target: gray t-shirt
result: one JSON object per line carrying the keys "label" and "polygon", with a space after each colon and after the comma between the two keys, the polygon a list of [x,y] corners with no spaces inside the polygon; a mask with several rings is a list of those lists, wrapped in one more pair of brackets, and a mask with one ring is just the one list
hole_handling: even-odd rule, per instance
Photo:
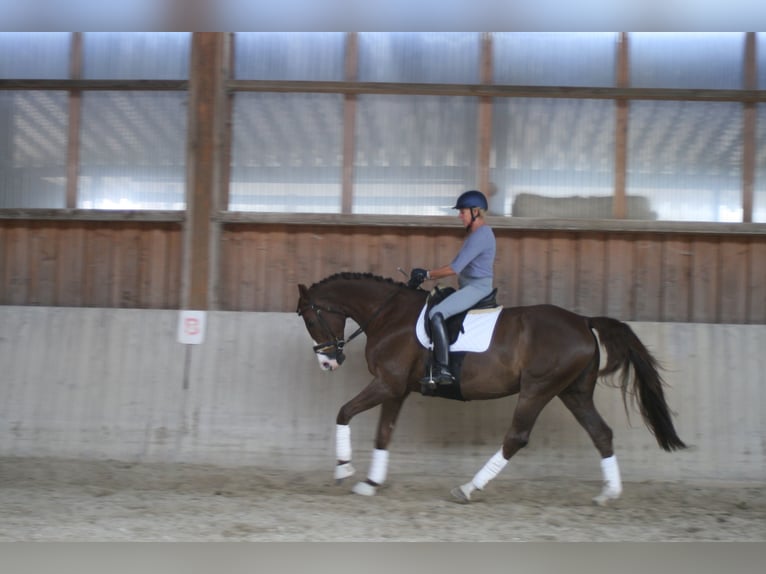
{"label": "gray t-shirt", "polygon": [[480,278],[493,277],[493,268],[496,251],[496,242],[494,234],[491,228],[486,224],[469,233],[460,250],[450,265],[457,274],[471,278]]}

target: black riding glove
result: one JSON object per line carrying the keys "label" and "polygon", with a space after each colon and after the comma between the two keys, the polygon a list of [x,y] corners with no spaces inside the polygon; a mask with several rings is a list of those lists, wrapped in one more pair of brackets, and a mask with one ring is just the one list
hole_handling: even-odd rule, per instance
{"label": "black riding glove", "polygon": [[428,273],[427,270],[420,268],[415,268],[411,270],[410,278],[408,283],[408,287],[415,289],[419,287],[428,277]]}

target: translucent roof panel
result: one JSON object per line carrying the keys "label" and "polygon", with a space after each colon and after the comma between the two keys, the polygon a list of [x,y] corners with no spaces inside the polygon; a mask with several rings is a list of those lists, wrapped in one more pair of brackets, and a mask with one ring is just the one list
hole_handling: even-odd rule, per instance
{"label": "translucent roof panel", "polygon": [[494,64],[494,84],[523,85],[574,86],[608,87],[614,85],[618,34],[601,32],[593,33],[548,32],[502,32],[493,34]]}
{"label": "translucent roof panel", "polygon": [[235,36],[235,78],[252,80],[340,81],[344,79],[344,61],[346,33],[338,32],[237,32]]}
{"label": "translucent roof panel", "polygon": [[0,158],[0,208],[66,208],[66,170],[68,98],[64,91],[0,91],[0,134],[2,138]]}
{"label": "translucent roof panel", "polygon": [[71,33],[65,32],[0,32],[0,78],[27,79],[66,79],[69,74],[69,61],[71,38]]}
{"label": "translucent roof panel", "polygon": [[376,33],[366,32],[359,34],[359,80],[366,82],[450,83],[467,84],[479,83],[480,78],[481,44],[481,34],[476,32],[430,32],[426,33],[406,32],[398,32]]}
{"label": "translucent roof panel", "polygon": [[683,221],[742,221],[742,170],[743,146],[742,105],[737,103],[711,102],[642,101],[630,103],[627,179],[628,192],[648,197],[659,219]]}
{"label": "translucent roof panel", "polygon": [[143,209],[176,210],[185,208],[186,146],[186,94],[179,92],[98,91],[83,94],[78,207],[100,209]]}
{"label": "translucent roof panel", "polygon": [[189,75],[189,64],[191,45],[191,32],[84,32],[83,37],[83,77],[87,79],[161,80],[172,80],[187,79]]}
{"label": "translucent roof panel", "polygon": [[231,177],[228,210],[235,211],[283,212],[292,213],[340,213],[341,203],[343,97],[336,94],[311,94],[251,93],[236,93],[234,103]]}
{"label": "translucent roof panel", "polygon": [[708,89],[742,89],[744,80],[744,57],[745,33],[679,32],[665,32],[659,33],[637,32],[629,34],[630,74],[631,86],[645,88]]}
{"label": "translucent roof panel", "polygon": [[477,151],[476,124],[478,116],[478,98],[468,97],[366,95],[359,97],[358,104],[356,151],[354,165],[354,213],[409,215],[454,215],[452,208],[458,193],[477,186]]}

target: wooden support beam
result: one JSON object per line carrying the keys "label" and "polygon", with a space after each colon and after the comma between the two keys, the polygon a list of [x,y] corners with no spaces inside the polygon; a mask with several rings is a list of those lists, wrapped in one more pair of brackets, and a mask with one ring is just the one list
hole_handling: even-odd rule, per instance
{"label": "wooden support beam", "polygon": [[187,164],[187,217],[184,225],[183,270],[181,305],[184,309],[206,310],[212,307],[216,283],[217,252],[214,246],[218,238],[214,216],[221,185],[220,168],[222,153],[222,125],[225,119],[225,93],[222,69],[227,66],[227,37],[225,33],[195,32],[192,37],[192,45],[188,121]]}
{"label": "wooden support beam", "polygon": [[[496,192],[490,179],[490,162],[492,143],[492,115],[493,109],[492,98],[488,96],[481,96],[479,103],[478,136],[478,156],[477,160],[478,170],[478,180],[479,188],[488,198]],[[482,38],[481,61],[481,82],[488,85],[492,83],[493,55],[492,37],[491,33],[483,33]]]}
{"label": "wooden support beam", "polygon": [[230,33],[220,33],[218,45],[220,51],[217,55],[217,82],[214,89],[215,94],[213,118],[214,126],[214,169],[213,174],[217,183],[211,190],[212,215],[208,223],[210,227],[209,248],[208,305],[209,309],[219,309],[221,298],[221,277],[220,269],[222,226],[217,220],[216,215],[227,210],[229,205],[229,192],[231,173],[231,149],[234,94],[226,91],[226,82],[232,78],[234,62],[234,34]]}
{"label": "wooden support beam", "polygon": [[[341,212],[345,214],[353,213],[353,190],[355,147],[355,135],[357,100],[357,96],[353,94],[345,94],[343,112],[344,117],[343,134],[343,155]],[[345,81],[355,81],[358,77],[358,34],[350,31],[346,36],[345,65]]]}
{"label": "wooden support beam", "polygon": [[[756,165],[756,138],[757,108],[754,102],[745,102],[743,113],[743,158],[742,191],[743,221],[747,223],[752,222],[753,218],[754,188]],[[757,51],[756,35],[753,31],[746,33],[744,65],[744,88],[752,90],[757,88]]]}
{"label": "wooden support beam", "polygon": [[[614,164],[615,182],[613,208],[613,217],[619,219],[625,219],[627,215],[627,160],[629,104],[628,100],[617,100],[615,104],[616,108],[615,133],[615,153]],[[616,83],[618,88],[627,88],[629,84],[629,59],[628,34],[624,32],[620,34],[617,49]]]}
{"label": "wooden support beam", "polygon": [[[66,189],[65,208],[70,209],[77,208],[77,197],[80,153],[81,100],[82,92],[78,89],[74,89],[69,92],[68,111],[67,154],[66,164],[67,168],[66,179]],[[69,73],[72,80],[79,80],[82,76],[82,32],[73,32],[70,47],[70,69]]]}
{"label": "wooden support beam", "polygon": [[[220,211],[228,209],[230,194],[231,158],[233,111],[235,94],[231,92],[226,92],[224,101],[225,109],[222,113],[224,117],[223,125],[219,126],[222,140],[221,144],[222,148],[220,190],[216,210]],[[224,82],[231,80],[233,75],[235,53],[234,33],[228,32],[225,38],[227,53],[223,56],[224,65],[221,70],[221,75]]]}

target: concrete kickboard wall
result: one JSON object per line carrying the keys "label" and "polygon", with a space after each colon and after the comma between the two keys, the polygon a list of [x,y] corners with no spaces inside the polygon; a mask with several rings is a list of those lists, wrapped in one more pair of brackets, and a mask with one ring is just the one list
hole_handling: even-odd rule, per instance
{"label": "concrete kickboard wall", "polygon": [[[208,312],[205,343],[185,346],[177,342],[178,311],[0,306],[0,455],[186,462],[292,469],[315,469],[330,476],[334,462],[334,433],[336,412],[371,380],[364,363],[364,335],[347,345],[347,362],[335,373],[320,372],[301,320],[293,313]],[[666,366],[667,393],[679,434],[692,448],[669,454],[660,449],[634,409],[627,418],[619,390],[600,384],[596,392],[596,403],[615,434],[615,448],[626,480],[702,480],[763,481],[766,477],[766,389],[766,325],[630,323],[639,336]],[[392,442],[390,472],[446,474],[469,478],[499,447],[511,419],[515,398],[462,403],[413,395],[406,402]],[[586,434],[556,399],[539,417],[529,444],[504,470],[503,477],[569,476],[577,479],[600,480],[599,457]],[[369,461],[378,413],[376,408],[351,421],[355,464],[363,474]],[[357,326],[349,321],[348,333]]]}

